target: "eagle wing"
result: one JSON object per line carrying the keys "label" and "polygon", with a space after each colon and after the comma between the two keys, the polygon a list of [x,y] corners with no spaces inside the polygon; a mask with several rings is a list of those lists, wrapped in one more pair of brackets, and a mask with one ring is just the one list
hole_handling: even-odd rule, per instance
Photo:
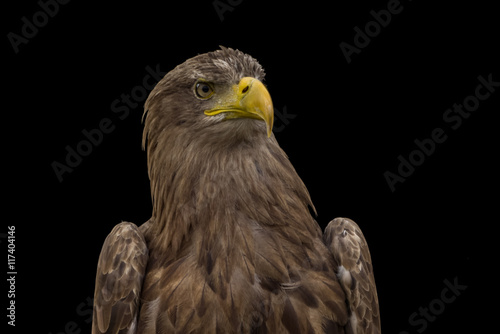
{"label": "eagle wing", "polygon": [[367,243],[358,225],[352,220],[345,218],[336,218],[330,222],[325,230],[324,237],[324,242],[330,250],[334,257],[338,265],[337,272],[341,285],[345,292],[350,312],[349,319],[351,329],[354,334],[375,334],[381,332],[380,325],[380,318],[378,300],[371,259]]}
{"label": "eagle wing", "polygon": [[148,249],[143,235],[134,223],[124,222],[115,226],[104,242],[98,262],[94,300],[92,334],[116,334],[120,333],[135,334],[139,307],[139,301],[143,280],[148,259]]}

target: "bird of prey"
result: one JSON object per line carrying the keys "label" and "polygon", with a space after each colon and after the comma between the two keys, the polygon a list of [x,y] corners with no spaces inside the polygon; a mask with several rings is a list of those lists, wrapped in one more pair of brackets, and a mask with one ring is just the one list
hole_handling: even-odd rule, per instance
{"label": "bird of prey", "polygon": [[143,144],[146,150],[153,208],[152,218],[140,226],[127,222],[119,223],[106,238],[98,261],[94,303],[92,333],[160,334],[169,333],[380,333],[379,307],[370,254],[364,237],[356,223],[346,218],[335,218],[323,233],[308,208],[315,210],[307,189],[273,135],[273,106],[270,94],[263,83],[264,70],[254,58],[238,50],[222,47],[216,51],[198,55],[173,68],[152,90],[145,104]]}

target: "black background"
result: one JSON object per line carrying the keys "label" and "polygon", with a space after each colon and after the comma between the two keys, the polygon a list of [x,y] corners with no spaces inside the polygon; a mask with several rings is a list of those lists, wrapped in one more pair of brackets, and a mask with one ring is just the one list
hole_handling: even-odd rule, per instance
{"label": "black background", "polygon": [[[8,185],[4,207],[4,225],[16,225],[16,333],[34,325],[37,333],[90,333],[90,308],[85,302],[93,295],[95,272],[100,249],[107,234],[122,219],[140,224],[150,218],[151,206],[145,154],[141,149],[143,101],[123,121],[111,109],[111,103],[141,84],[149,66],[166,72],[193,55],[217,49],[219,44],[239,49],[257,58],[267,71],[266,82],[277,110],[296,116],[275,135],[309,189],[319,215],[317,219],[322,228],[336,216],[349,216],[360,225],[371,248],[385,333],[414,333],[483,332],[491,324],[493,311],[485,304],[496,290],[494,254],[489,247],[497,220],[493,213],[498,201],[496,184],[498,124],[493,115],[499,111],[499,87],[455,131],[442,120],[446,110],[475,92],[479,75],[500,82],[499,21],[493,5],[470,2],[401,1],[402,9],[348,64],[339,46],[340,42],[353,43],[355,25],[362,29],[373,18],[369,11],[386,9],[389,1],[289,2],[244,1],[232,1],[234,6],[220,18],[211,2],[108,2],[70,1],[15,53],[6,35],[10,32],[21,34],[23,15],[32,21],[33,14],[41,10],[36,1],[23,1],[4,11],[4,64],[8,73],[4,85],[4,177]],[[386,171],[397,173],[399,154],[406,158],[417,148],[413,141],[427,139],[435,128],[443,128],[448,138],[392,192],[383,176]],[[85,138],[81,131],[95,129],[103,118],[110,118],[115,127],[60,183],[51,166],[54,161],[64,163],[67,145],[74,148]],[[414,326],[408,321],[411,314],[438,301],[448,279],[468,287],[432,321]],[[8,302],[6,291],[1,293],[4,311]],[[6,239],[2,239],[2,250],[6,252]]]}

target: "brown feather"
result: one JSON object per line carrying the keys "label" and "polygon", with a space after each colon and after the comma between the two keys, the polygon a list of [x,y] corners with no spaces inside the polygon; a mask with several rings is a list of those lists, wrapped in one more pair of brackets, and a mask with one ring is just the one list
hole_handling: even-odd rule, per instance
{"label": "brown feather", "polygon": [[125,222],[116,226],[105,241],[100,256],[97,270],[92,331],[93,334],[108,333],[127,333],[130,329],[135,330],[137,320],[139,300],[141,293],[142,282],[148,257],[148,250],[143,235],[134,224]]}
{"label": "brown feather", "polygon": [[358,225],[352,220],[345,218],[337,218],[330,222],[325,231],[324,239],[326,244],[330,249],[339,267],[338,273],[341,285],[345,291],[350,311],[350,325],[354,334],[358,333],[376,334],[381,332],[380,325],[380,317],[377,292],[373,272],[371,257],[365,238]]}

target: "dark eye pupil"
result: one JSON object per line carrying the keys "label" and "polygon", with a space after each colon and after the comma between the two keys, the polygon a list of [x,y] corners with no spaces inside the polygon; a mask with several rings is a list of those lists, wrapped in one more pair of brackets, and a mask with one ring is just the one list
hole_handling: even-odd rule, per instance
{"label": "dark eye pupil", "polygon": [[197,83],[196,82],[195,91],[196,95],[200,98],[204,99],[208,98],[212,95],[213,91],[213,89],[210,84],[201,82]]}

